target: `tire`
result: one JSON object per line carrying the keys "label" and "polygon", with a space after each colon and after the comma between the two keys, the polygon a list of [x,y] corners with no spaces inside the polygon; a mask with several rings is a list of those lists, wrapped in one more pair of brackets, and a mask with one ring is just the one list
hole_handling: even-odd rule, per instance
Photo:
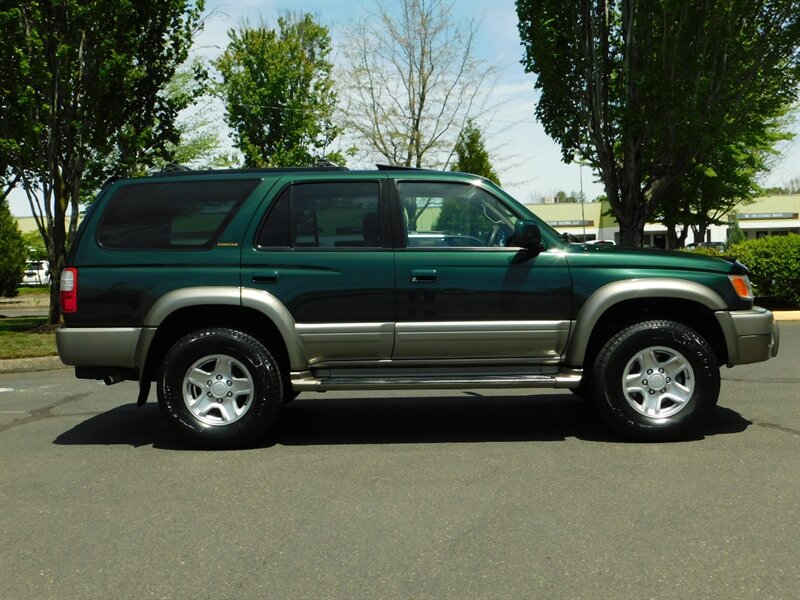
{"label": "tire", "polygon": [[289,386],[284,387],[283,404],[285,405],[289,404],[295,400],[298,396],[300,392],[294,391]]}
{"label": "tire", "polygon": [[592,370],[594,404],[602,416],[616,431],[629,438],[640,441],[663,441],[681,439],[693,434],[717,401],[720,388],[720,373],[716,355],[706,340],[694,330],[680,323],[664,320],[655,320],[638,323],[623,329],[607,341],[599,354]]}
{"label": "tire", "polygon": [[227,328],[210,328],[195,331],[178,340],[167,353],[162,363],[158,378],[158,401],[164,415],[181,436],[195,446],[209,449],[240,448],[249,445],[265,434],[278,416],[284,397],[283,384],[278,364],[265,346],[251,335]]}

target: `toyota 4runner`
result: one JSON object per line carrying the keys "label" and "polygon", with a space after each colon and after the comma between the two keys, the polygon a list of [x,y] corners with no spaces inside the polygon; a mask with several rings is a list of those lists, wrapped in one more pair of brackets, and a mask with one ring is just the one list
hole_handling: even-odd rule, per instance
{"label": "toyota 4runner", "polygon": [[253,443],[273,425],[283,405],[301,392],[340,390],[520,388],[568,388],[591,403],[612,427],[629,438],[652,441],[685,437],[695,430],[718,400],[721,367],[767,360],[778,352],[778,330],[769,311],[754,306],[747,268],[735,261],[692,254],[567,243],[553,229],[489,181],[469,174],[390,168],[362,172],[324,166],[317,168],[176,172],[113,182],[102,191],[81,225],[60,282],[64,326],[56,333],[60,356],[82,378],[140,381],[139,405],[145,402],[153,380],[164,416],[194,444],[205,447],[238,447]]}

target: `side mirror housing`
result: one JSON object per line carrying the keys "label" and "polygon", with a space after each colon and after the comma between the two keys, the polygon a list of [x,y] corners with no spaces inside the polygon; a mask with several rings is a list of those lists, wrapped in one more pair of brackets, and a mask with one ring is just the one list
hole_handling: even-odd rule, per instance
{"label": "side mirror housing", "polygon": [[543,250],[540,227],[534,222],[529,220],[518,220],[515,225],[515,231],[513,240],[514,244],[531,251],[540,252]]}

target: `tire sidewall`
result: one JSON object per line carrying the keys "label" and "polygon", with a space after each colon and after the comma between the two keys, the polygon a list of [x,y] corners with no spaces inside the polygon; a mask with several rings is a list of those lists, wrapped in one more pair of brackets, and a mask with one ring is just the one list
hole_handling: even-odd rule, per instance
{"label": "tire sidewall", "polygon": [[[670,322],[645,322],[628,328],[610,342],[605,349],[596,373],[597,385],[596,403],[599,409],[617,430],[640,439],[667,439],[680,436],[694,429],[709,410],[715,405],[719,392],[719,369],[715,355],[705,340],[689,328]],[[694,388],[688,403],[676,414],[663,418],[652,417],[639,413],[629,405],[622,388],[623,373],[632,357],[644,348],[662,346],[675,350],[684,356],[691,366],[694,374]]]}
{"label": "tire sidewall", "polygon": [[[169,421],[194,444],[209,448],[237,447],[248,444],[265,432],[278,416],[283,398],[282,380],[275,362],[268,350],[256,339],[239,331],[222,329],[208,329],[194,332],[180,339],[166,355],[159,374],[158,385],[159,405]],[[253,380],[254,391],[250,407],[242,417],[228,425],[212,425],[204,423],[192,414],[183,398],[184,377],[189,369],[198,359],[214,354],[227,355],[242,363],[248,370]]]}

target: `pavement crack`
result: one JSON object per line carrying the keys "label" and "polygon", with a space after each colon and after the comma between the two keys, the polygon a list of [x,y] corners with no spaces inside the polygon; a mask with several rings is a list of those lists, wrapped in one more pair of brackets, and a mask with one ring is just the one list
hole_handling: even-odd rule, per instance
{"label": "pavement crack", "polygon": [[50,405],[26,412],[28,416],[18,419],[16,419],[5,425],[0,425],[0,433],[18,426],[44,419],[59,416],[73,416],[72,414],[68,415],[56,415],[52,413],[53,410],[70,402],[89,396],[89,393],[83,393],[64,397],[60,400]]}
{"label": "pavement crack", "polygon": [[780,431],[800,436],[800,431],[791,428],[776,424],[768,422],[757,421],[753,420],[753,422],[755,425]]}
{"label": "pavement crack", "polygon": [[800,378],[774,378],[766,379],[744,378],[734,378],[725,376],[721,376],[723,381],[741,382],[752,383],[775,383],[779,384],[794,383],[800,383]]}

